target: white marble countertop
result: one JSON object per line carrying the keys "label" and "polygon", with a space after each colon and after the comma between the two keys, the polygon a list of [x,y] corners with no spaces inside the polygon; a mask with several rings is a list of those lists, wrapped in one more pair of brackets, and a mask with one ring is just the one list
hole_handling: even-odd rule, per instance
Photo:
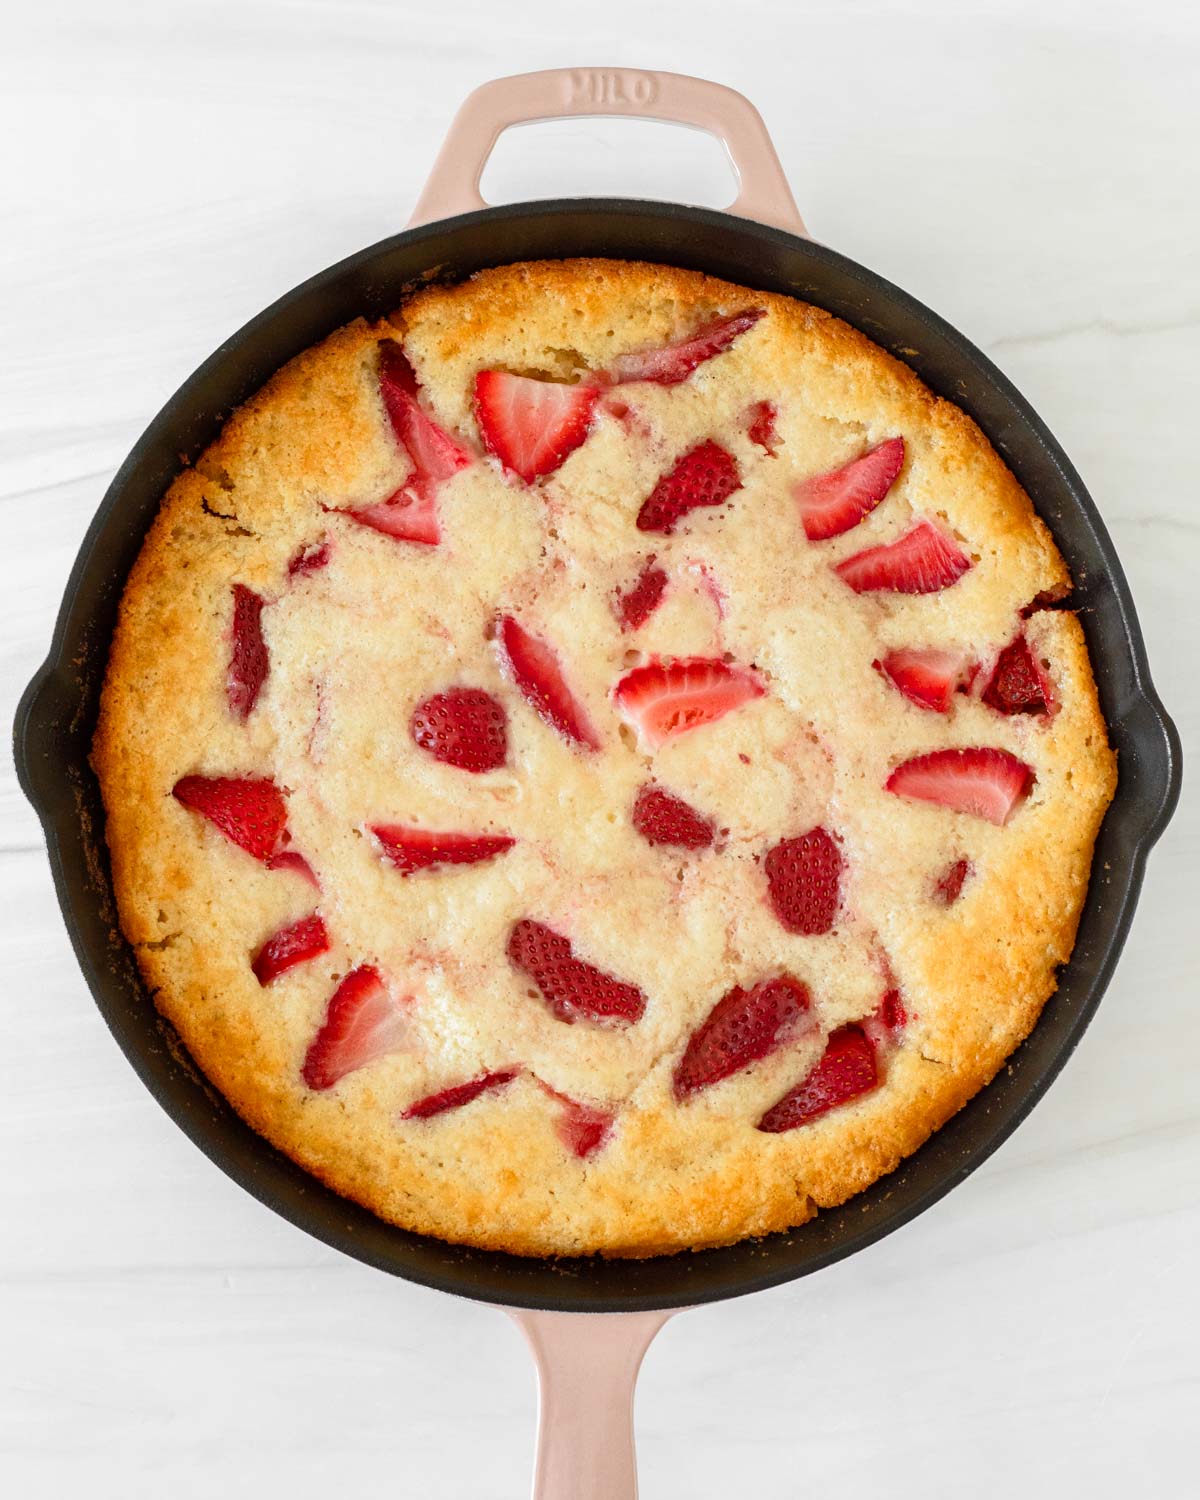
{"label": "white marble countertop", "polygon": [[[544,1],[461,0],[443,8],[385,0],[158,3],[40,0],[6,18],[0,396],[0,697],[4,720],[45,649],[70,560],[113,470],[162,400],[231,329],[308,274],[401,226],[460,96],[488,76],[563,63],[627,63],[711,75],[744,90],[761,106],[812,232],[931,303],[994,357],[1048,421],[1084,475],[1119,546],[1141,613],[1158,686],[1190,749],[1200,749],[1200,534],[1195,427],[1200,355],[1199,13],[1189,1],[1027,0],[811,3],[753,0],[722,21],[684,0],[612,0],[591,10]],[[1114,984],[1068,1070],[1031,1118],[982,1170],[916,1224],[806,1282],[677,1318],[648,1355],[638,1405],[643,1497],[828,1495],[1182,1497],[1200,1492],[1196,1461],[1200,1096],[1200,798],[1191,786],[1150,867],[1137,921]],[[248,1198],[198,1153],[151,1101],[109,1038],[78,973],[61,924],[35,818],[18,793],[6,744],[0,761],[0,958],[5,976],[0,1074],[0,1492],[25,1500],[413,1494],[444,1500],[516,1497],[526,1491],[535,1399],[529,1359],[502,1315],[391,1280],[323,1248]],[[704,138],[659,127],[585,123],[508,136],[486,184],[498,198],[587,190],[721,202],[725,170]]]}

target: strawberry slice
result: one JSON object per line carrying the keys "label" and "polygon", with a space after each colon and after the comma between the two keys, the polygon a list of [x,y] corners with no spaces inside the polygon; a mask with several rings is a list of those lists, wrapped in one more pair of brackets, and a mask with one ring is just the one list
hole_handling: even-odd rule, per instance
{"label": "strawberry slice", "polygon": [[955,583],[972,565],[970,560],[941,529],[928,520],[921,520],[898,540],[856,553],[836,566],[835,571],[856,593],[887,591],[909,594],[924,594],[938,591]]}
{"label": "strawberry slice", "polygon": [[639,511],[635,523],[640,531],[670,534],[679,520],[694,509],[720,505],[741,487],[740,473],[733,455],[709,438],[681,456],[670,470],[660,478]]}
{"label": "strawberry slice", "polygon": [[1050,699],[1047,681],[1024,636],[1020,634],[1000,652],[991,675],[981,694],[982,701],[1004,715],[1047,713]]}
{"label": "strawberry slice", "polygon": [[298,851],[284,850],[273,855],[266,860],[267,868],[273,870],[288,870],[304,879],[317,890],[321,889],[319,880],[308,861]]}
{"label": "strawberry slice", "polygon": [[537,714],[567,739],[590,751],[600,749],[601,742],[580,704],[568,688],[557,655],[547,643],[530,633],[512,616],[505,615],[500,618],[499,640],[502,654],[517,688]]}
{"label": "strawberry slice", "polygon": [[681,799],[650,782],[639,788],[632,810],[632,826],[652,845],[663,845],[694,850],[709,847],[714,839],[714,824]]}
{"label": "strawberry slice", "polygon": [[899,988],[892,984],[882,996],[874,1012],[861,1023],[862,1030],[874,1048],[877,1062],[880,1055],[899,1045],[909,1019]]}
{"label": "strawberry slice", "polygon": [[817,827],[800,836],[783,839],[764,856],[763,865],[767,880],[770,904],[781,925],[792,934],[817,935],[832,931],[841,902],[841,880],[845,862],[837,843],[824,827]]}
{"label": "strawberry slice", "polygon": [[491,859],[513,847],[516,840],[506,835],[477,835],[455,832],[439,832],[397,825],[370,825],[369,830],[379,843],[385,857],[405,876],[421,870],[452,864],[474,864]]}
{"label": "strawberry slice", "polygon": [[228,705],[234,716],[244,721],[253,709],[269,671],[268,652],[262,632],[261,615],[266,602],[260,595],[241,584],[234,584],[233,591],[232,646],[226,685]]}
{"label": "strawberry slice", "polygon": [[651,554],[633,586],[627,591],[616,593],[616,611],[623,630],[635,630],[644,624],[661,602],[668,582],[668,575],[664,569],[655,565],[655,557]]}
{"label": "strawberry slice", "polygon": [[809,540],[824,540],[841,534],[858,525],[884,499],[897,477],[904,462],[905,446],[903,438],[896,437],[886,441],[838,469],[807,478],[795,486],[793,493],[799,507],[802,525]]}
{"label": "strawberry slice", "polygon": [[622,714],[638,731],[639,738],[649,749],[657,749],[673,737],[714,722],[749,701],[764,695],[765,689],[754,671],[709,658],[685,658],[653,662],[633,670],[618,681],[612,693]]}
{"label": "strawberry slice", "polygon": [[763,981],[747,990],[737,985],[721,998],[689,1041],[673,1075],[674,1096],[680,1102],[778,1050],[795,1036],[799,1023],[810,1010],[810,993],[804,984],[787,974]]}
{"label": "strawberry slice", "polygon": [[466,448],[429,417],[420,405],[418,381],[414,369],[399,343],[388,340],[379,345],[380,391],[395,435],[406,450],[414,468],[414,477],[424,485],[435,486],[471,464],[472,458]]}
{"label": "strawberry slice", "polygon": [[906,698],[922,708],[941,713],[949,712],[954,693],[966,689],[974,677],[976,668],[969,652],[932,648],[891,650],[882,660],[872,664],[895,685]]}
{"label": "strawberry slice", "polygon": [[750,440],[765,451],[770,456],[775,456],[778,439],[776,428],[777,409],[773,403],[764,399],[751,407],[748,417],[747,433]]}
{"label": "strawberry slice", "polygon": [[767,1133],[780,1133],[791,1130],[875,1089],[880,1081],[875,1049],[861,1027],[850,1025],[831,1033],[821,1058],[805,1079],[786,1094],[762,1116],[757,1128]]}
{"label": "strawberry slice", "polygon": [[519,1069],[506,1069],[482,1074],[471,1080],[424,1097],[408,1107],[401,1114],[400,1118],[405,1120],[426,1119],[462,1107],[485,1093],[503,1088],[519,1075]]}
{"label": "strawberry slice", "polygon": [[315,912],[280,930],[265,942],[253,959],[251,968],[260,985],[264,987],[280,975],[296,965],[307,962],[329,950],[330,944],[328,934],[321,916]]}
{"label": "strawberry slice", "polygon": [[309,1088],[318,1091],[329,1089],[348,1074],[407,1045],[411,1030],[404,1006],[391,997],[376,967],[364,965],[347,974],[331,997],[324,1020],[308,1050],[302,1069],[302,1077]]}
{"label": "strawberry slice", "polygon": [[507,759],[507,717],[501,703],[482,689],[457,687],[430,697],[418,704],[410,719],[410,734],[416,744],[440,762],[477,774],[501,768]]}
{"label": "strawberry slice", "polygon": [[607,383],[618,384],[641,380],[671,386],[683,381],[700,365],[720,353],[765,315],[766,308],[752,308],[707,324],[687,339],[670,345],[626,354],[616,357],[605,378]]}
{"label": "strawberry slice", "polygon": [[287,571],[290,578],[311,573],[324,568],[330,560],[332,549],[328,539],[323,538],[319,541],[307,544],[299,549],[291,559]]}
{"label": "strawberry slice", "polygon": [[283,796],[270,778],[240,778],[187,775],[175,784],[172,795],[183,805],[201,814],[229,840],[260,861],[267,861],[286,838],[286,806]]}
{"label": "strawberry slice", "polygon": [[427,415],[419,403],[419,388],[414,369],[398,343],[389,339],[379,344],[379,388],[394,434],[406,450],[413,468],[403,485],[389,498],[370,506],[346,512],[354,521],[391,537],[435,546],[440,538],[435,499],[438,486],[471,463],[471,456],[464,447]]}
{"label": "strawberry slice", "polygon": [[559,1096],[564,1106],[556,1128],[560,1141],[578,1158],[587,1159],[605,1144],[615,1124],[615,1114],[611,1111]]}
{"label": "strawberry slice", "polygon": [[627,983],[575,956],[569,940],[542,923],[526,918],[514,924],[507,945],[507,954],[514,966],[534,981],[555,1018],[569,1024],[578,1019],[626,1024],[638,1021],[645,1010],[646,998],[637,986]]}
{"label": "strawberry slice", "polygon": [[558,469],[568,456],[586,440],[599,393],[594,386],[572,385],[516,375],[502,370],[484,370],[477,373],[474,392],[476,417],[485,447],[508,470],[529,483]]}
{"label": "strawberry slice", "polygon": [[362,507],[344,512],[350,519],[363,526],[399,540],[410,541],[429,546],[437,545],[440,540],[434,486],[411,479],[391,496],[370,506]]}
{"label": "strawberry slice", "polygon": [[971,862],[965,858],[960,858],[947,866],[938,877],[933,886],[933,898],[939,905],[950,907],[959,897],[965,882],[972,872]]}
{"label": "strawberry slice", "polygon": [[1007,751],[991,747],[937,750],[905,761],[892,772],[885,783],[886,790],[907,798],[933,803],[959,812],[972,814],[1000,826],[1005,825],[1034,783],[1035,776],[1031,767]]}

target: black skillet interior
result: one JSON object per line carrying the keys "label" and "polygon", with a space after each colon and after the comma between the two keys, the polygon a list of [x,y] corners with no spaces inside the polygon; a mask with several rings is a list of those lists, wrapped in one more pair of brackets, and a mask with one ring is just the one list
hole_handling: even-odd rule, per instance
{"label": "black skillet interior", "polygon": [[[833,251],[716,211],[623,200],[569,200],[498,207],[402,233],[327,270],[281,299],[223,344],[165,405],[119,470],[86,536],[68,584],[48,661],[29,686],[17,714],[14,743],[21,784],[43,819],[57,891],[76,953],[101,1012],[138,1074],[171,1117],[231,1177],[294,1224],[361,1261],[425,1285],[488,1302],[569,1311],[625,1311],[692,1305],[754,1291],[819,1269],[903,1225],[960,1182],[1008,1136],[1056,1076],[1097,1006],[1127,935],[1149,848],[1169,818],[1179,791],[1180,753],[1176,732],[1153,691],[1128,587],[1108,536],[1082,483],[1048,431],[1004,377],[962,337],[912,298]],[[329,1191],[254,1134],[205,1080],[151,1003],[116,923],[98,787],[87,761],[108,647],[121,588],[165,489],[185,458],[192,462],[216,434],[223,419],[285,361],[355,316],[383,314],[431,270],[451,281],[495,263],[576,254],[662,261],[812,301],[857,326],[975,418],[1032,496],[1071,567],[1105,712],[1120,759],[1121,786],[1103,827],[1076,949],[1040,1022],[997,1079],[896,1172],[865,1193],[795,1231],[722,1249],[642,1261],[529,1260],[457,1247],[403,1232]]]}

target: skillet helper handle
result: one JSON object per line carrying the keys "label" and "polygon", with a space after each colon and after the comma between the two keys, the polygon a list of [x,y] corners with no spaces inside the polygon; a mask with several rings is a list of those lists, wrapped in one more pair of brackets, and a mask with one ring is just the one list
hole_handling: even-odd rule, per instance
{"label": "skillet helper handle", "polygon": [[633,1425],[634,1386],[647,1347],[672,1313],[574,1314],[515,1310],[512,1314],[532,1349],[537,1367],[539,1398],[537,1451],[532,1500],[637,1500],[637,1483]]}
{"label": "skillet helper handle", "polygon": [[562,117],[620,116],[661,121],[705,130],[723,143],[739,184],[738,195],[727,211],[808,237],[770,137],[758,111],[745,96],[725,86],[688,75],[614,68],[610,69],[553,69],[496,79],[482,85],[467,97],[454,119],[409,223],[410,227],[488,207],[479,190],[482,172],[500,134],[511,126]]}

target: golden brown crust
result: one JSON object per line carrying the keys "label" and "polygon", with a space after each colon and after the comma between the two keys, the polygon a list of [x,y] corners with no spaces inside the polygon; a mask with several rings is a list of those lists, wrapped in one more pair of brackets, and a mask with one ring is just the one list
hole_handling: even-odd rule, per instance
{"label": "golden brown crust", "polygon": [[[169,491],[124,591],[95,744],[121,921],[158,1004],[204,1071],[252,1126],[338,1191],[415,1231],[523,1254],[650,1254],[723,1243],[796,1225],[889,1172],[988,1081],[1035,1022],[1074,941],[1098,826],[1116,784],[1079,621],[1063,610],[1038,611],[1024,627],[1055,687],[1053,716],[1003,718],[965,698],[948,721],[905,704],[869,668],[880,647],[967,641],[984,660],[1010,639],[1020,607],[1069,586],[1067,569],[1025,494],[974,423],[856,331],[816,308],[666,267],[579,260],[506,267],[414,296],[387,326],[353,323],[278,372]],[[600,805],[620,806],[646,770],[606,727],[603,796],[569,751],[511,706],[514,747],[529,785],[553,789],[570,816],[551,815],[500,778],[471,789],[410,756],[404,728],[414,698],[450,677],[505,691],[482,626],[502,598],[534,613],[577,667],[579,689],[599,722],[628,642],[608,622],[610,584],[629,563],[629,511],[670,452],[717,426],[744,465],[745,489],[729,520],[707,517],[660,549],[682,579],[701,562],[735,582],[720,622],[681,583],[644,635],[647,651],[704,651],[704,631],[770,675],[776,701],[722,721],[719,760],[693,735],[654,767],[684,792],[718,807],[731,829],[725,854],[665,872],[655,852],[614,843]],[[477,444],[469,393],[480,366],[567,375],[682,336],[707,318],[750,305],[769,313],[700,379],[630,395],[657,449],[647,456],[610,415],[549,484],[527,492],[479,464],[445,491],[442,547],[407,548],[324,511],[390,494],[408,467],[385,422],[374,379],[376,341],[399,331],[441,424]],[[677,1107],[669,1077],[688,1035],[723,989],[775,965],[811,978],[826,1030],[871,1011],[872,963],[884,955],[902,984],[911,1021],[881,1089],[794,1132],[768,1136],[753,1128],[760,1111],[812,1065],[816,1040]],[[318,864],[334,949],[262,991],[246,960],[267,934],[312,908],[314,894],[295,877],[267,871],[173,801],[170,788],[191,771],[274,776],[288,788],[293,833]],[[573,923],[601,965],[636,977],[653,999],[639,1040],[553,1022],[478,957],[525,910]],[[362,1069],[322,1095],[301,1086],[298,1067],[339,974],[364,961],[381,963],[410,1000],[421,1045]],[[756,884],[763,840],[815,822],[829,809],[852,853],[853,922],[832,938],[785,938],[772,931]],[[1035,766],[1037,786],[1020,814],[1003,830],[882,792],[888,770],[905,757],[942,744],[1000,744]],[[522,827],[509,862],[439,886],[391,880],[347,833],[349,810]],[[883,601],[825,593],[828,563],[900,532],[914,514],[937,514],[970,546],[976,565],[952,591]],[[818,553],[798,540],[787,485],[898,431],[909,445],[896,499]],[[561,1092],[614,1104],[620,1123],[602,1152],[582,1163],[562,1148],[558,1103],[528,1075],[473,1107],[401,1129],[397,1112],[417,1095],[504,1061],[503,1046]],[[272,598],[272,656],[301,663],[242,726],[224,710],[231,582]],[[785,446],[757,470],[735,424],[748,393],[778,400]],[[300,588],[285,585],[288,558],[323,532],[333,536],[337,566]],[[976,873],[949,911],[927,899],[933,866],[965,851]],[[314,771],[311,695],[324,689],[344,718]],[[735,782],[736,751],[755,765]]]}

